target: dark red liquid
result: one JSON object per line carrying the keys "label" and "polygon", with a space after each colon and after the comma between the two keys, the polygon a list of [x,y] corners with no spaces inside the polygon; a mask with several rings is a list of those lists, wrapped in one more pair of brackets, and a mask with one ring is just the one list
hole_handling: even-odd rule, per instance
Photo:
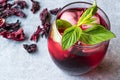
{"label": "dark red liquid", "polygon": [[[100,64],[100,63],[104,57],[109,43],[108,41],[106,42],[104,42],[95,46],[86,46],[88,47],[81,46],[81,47],[78,45],[72,46],[70,49],[66,50],[62,50],[61,43],[60,41],[56,41],[58,40],[53,38],[58,35],[55,34],[55,32],[52,28],[50,35],[48,39],[48,48],[51,56],[54,61],[58,67],[62,69],[64,71],[70,74],[76,75],[80,74],[85,73],[94,68],[99,64]],[[67,11],[72,11],[73,13],[77,11],[80,12],[85,10],[86,9],[73,8],[75,9],[70,9],[65,11],[59,15],[58,14],[58,18],[61,18],[62,14]],[[99,17],[100,21],[100,25],[101,24],[107,28],[107,29],[109,28],[106,23],[103,19],[99,14],[95,14]],[[63,32],[59,30],[60,34],[61,33]],[[55,27],[57,26],[52,26]],[[76,19],[77,21],[77,18]]]}

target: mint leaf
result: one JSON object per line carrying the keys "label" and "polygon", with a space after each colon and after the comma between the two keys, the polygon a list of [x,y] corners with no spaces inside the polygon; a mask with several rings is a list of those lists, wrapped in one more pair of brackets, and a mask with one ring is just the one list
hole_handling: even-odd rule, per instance
{"label": "mint leaf", "polygon": [[78,41],[82,33],[82,32],[81,28],[76,26],[74,26],[67,28],[64,32],[64,33],[62,37],[62,48],[65,50],[69,48]]}
{"label": "mint leaf", "polygon": [[96,23],[97,18],[96,20],[96,18],[91,18],[87,20],[83,23],[85,24]]}
{"label": "mint leaf", "polygon": [[91,44],[92,45],[97,44],[104,41],[110,40],[110,39],[115,37],[115,34],[105,28],[101,25],[97,24],[92,24],[91,23],[92,27],[87,29],[86,31],[85,29],[81,35],[79,40],[87,44]]}
{"label": "mint leaf", "polygon": [[60,29],[64,29],[68,28],[72,26],[73,25],[68,22],[68,21],[60,19],[57,19],[56,22],[57,27]]}
{"label": "mint leaf", "polygon": [[93,16],[97,11],[97,5],[95,0],[94,3],[92,6],[93,7],[88,8],[82,15],[78,21],[77,26],[79,26],[83,24]]}
{"label": "mint leaf", "polygon": [[[84,42],[84,43],[92,45],[97,44],[104,41],[110,40],[110,39],[115,37],[115,34],[105,28],[105,27],[101,25],[96,23],[97,19],[95,18],[93,18],[93,17],[97,11],[98,8],[97,7],[96,0],[94,0],[94,5],[93,3],[92,7],[88,8],[82,15],[79,19],[76,25],[73,25],[68,22],[69,21],[62,20],[60,19],[56,20],[56,24],[59,30],[60,29],[65,29],[65,30],[62,37],[62,48],[65,50],[69,48],[73,45],[79,40],[82,42]],[[83,30],[79,27],[82,25],[86,24],[84,25],[90,25],[91,27],[85,30]]]}

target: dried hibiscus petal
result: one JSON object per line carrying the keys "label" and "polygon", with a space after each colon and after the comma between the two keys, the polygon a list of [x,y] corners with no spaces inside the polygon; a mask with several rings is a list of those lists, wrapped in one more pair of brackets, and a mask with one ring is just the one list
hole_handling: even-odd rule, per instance
{"label": "dried hibiscus petal", "polygon": [[56,8],[51,10],[50,9],[50,13],[54,15],[55,15],[62,9],[60,8]]}
{"label": "dried hibiscus petal", "polygon": [[0,18],[0,27],[2,27],[4,25],[5,21],[5,19],[4,18]]}
{"label": "dried hibiscus petal", "polygon": [[26,17],[25,13],[21,12],[23,11],[21,10],[20,9],[15,7],[16,8],[6,9],[6,10],[2,12],[1,17],[4,18],[11,17],[9,16],[15,15],[19,17],[25,18]]}
{"label": "dried hibiscus petal", "polygon": [[22,28],[21,27],[18,31],[14,32],[11,33],[15,36],[11,39],[18,41],[22,41],[25,40],[25,35]]}
{"label": "dried hibiscus petal", "polygon": [[34,13],[36,13],[40,8],[40,6],[39,2],[32,0],[31,0],[32,2],[32,7],[31,11]]}
{"label": "dried hibiscus petal", "polygon": [[15,14],[14,13],[12,10],[8,9],[7,9],[3,11],[1,15],[2,18],[6,18]]}
{"label": "dried hibiscus petal", "polygon": [[45,35],[47,37],[49,33],[50,27],[51,26],[50,23],[50,15],[46,7],[40,14],[40,20],[41,20],[43,27],[41,36],[42,34],[42,36]]}
{"label": "dried hibiscus petal", "polygon": [[49,33],[50,26],[51,26],[49,21],[46,21],[44,25],[44,29],[48,32],[46,33]]}
{"label": "dried hibiscus petal", "polygon": [[37,51],[37,45],[35,44],[27,45],[29,44],[23,44],[24,49],[27,50],[28,53],[32,53]]}
{"label": "dried hibiscus petal", "polygon": [[6,23],[3,25],[3,29],[4,29],[11,32],[12,31],[17,31],[20,27],[21,21],[20,23],[18,19],[17,22],[13,23]]}
{"label": "dried hibiscus petal", "polygon": [[26,2],[24,1],[16,1],[13,3],[18,5],[16,6],[18,6],[22,9],[29,7],[28,6]]}
{"label": "dried hibiscus petal", "polygon": [[49,18],[49,13],[46,7],[40,14],[40,19],[42,23],[43,26],[45,23]]}
{"label": "dried hibiscus petal", "polygon": [[13,6],[15,5],[11,3],[12,4],[9,3],[7,3],[3,5],[4,9],[9,9]]}
{"label": "dried hibiscus petal", "polygon": [[40,34],[41,30],[42,32],[42,27],[41,29],[39,25],[36,31],[36,33],[35,31],[33,35],[32,35],[30,40],[32,40],[36,42],[38,41]]}
{"label": "dried hibiscus petal", "polygon": [[0,34],[2,36],[5,38],[10,39],[17,41],[21,41],[25,40],[25,36],[22,28],[17,31],[13,32],[9,32],[6,30],[2,31]]}
{"label": "dried hibiscus petal", "polygon": [[44,31],[45,32],[41,35],[45,35],[47,37],[49,33],[50,27],[51,26],[49,21],[46,21],[43,27]]}
{"label": "dried hibiscus petal", "polygon": [[23,11],[17,7],[15,7],[10,10],[14,12],[14,16],[15,15],[19,17],[25,18],[26,17],[25,13],[21,12]]}
{"label": "dried hibiscus petal", "polygon": [[5,18],[9,17],[10,16],[15,15],[21,17],[25,17],[25,15],[22,11],[21,9],[26,7],[27,5],[25,1],[17,1],[13,3],[7,3],[7,2],[3,4],[0,4],[0,17]]}
{"label": "dried hibiscus petal", "polygon": [[7,36],[9,33],[5,30],[4,30],[0,32],[0,35],[5,38],[7,38]]}

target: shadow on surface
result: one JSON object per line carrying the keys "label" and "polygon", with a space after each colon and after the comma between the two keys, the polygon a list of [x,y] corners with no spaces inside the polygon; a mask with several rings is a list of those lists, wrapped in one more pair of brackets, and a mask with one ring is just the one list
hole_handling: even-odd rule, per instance
{"label": "shadow on surface", "polygon": [[99,79],[105,78],[109,79],[115,77],[119,77],[120,73],[120,64],[119,63],[120,59],[118,55],[120,55],[116,52],[118,51],[114,51],[113,53],[112,49],[113,51],[113,48],[109,48],[109,49],[106,56],[105,57],[105,58],[101,64],[96,68],[89,72],[80,76],[85,77],[89,77],[93,76],[91,77],[95,76],[95,78],[101,78]]}

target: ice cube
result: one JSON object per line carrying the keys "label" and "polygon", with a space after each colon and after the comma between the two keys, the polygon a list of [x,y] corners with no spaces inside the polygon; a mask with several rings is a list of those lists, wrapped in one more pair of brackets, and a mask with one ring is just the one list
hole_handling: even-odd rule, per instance
{"label": "ice cube", "polygon": [[63,13],[60,19],[61,19],[65,20],[69,22],[73,25],[75,25],[77,22],[77,16],[76,12],[71,11],[67,11]]}
{"label": "ice cube", "polygon": [[77,18],[79,18],[76,20],[79,20],[80,16],[81,17],[83,12],[85,11],[82,10],[80,11],[75,12],[77,13]]}
{"label": "ice cube", "polygon": [[[96,23],[100,24],[100,19],[98,15],[94,15],[92,18],[97,18],[95,19],[97,20],[92,23]],[[90,25],[83,25],[81,26],[82,30],[83,30],[87,29],[91,27]]]}

